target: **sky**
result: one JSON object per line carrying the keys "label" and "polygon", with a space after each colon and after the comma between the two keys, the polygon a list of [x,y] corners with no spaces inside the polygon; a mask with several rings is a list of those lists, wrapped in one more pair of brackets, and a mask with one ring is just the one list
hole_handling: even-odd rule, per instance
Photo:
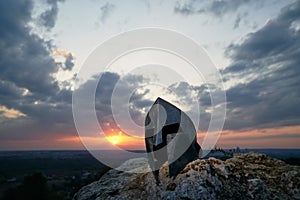
{"label": "sky", "polygon": [[[142,128],[146,114],[158,95],[178,106],[193,118],[200,114],[200,123],[197,129],[200,145],[207,132],[213,106],[210,97],[211,87],[216,90],[223,89],[226,93],[226,119],[217,146],[225,148],[300,148],[300,77],[300,1],[290,0],[205,0],[201,1],[191,0],[109,0],[89,0],[85,1],[73,0],[20,0],[16,1],[2,0],[0,6],[0,150],[78,149],[84,149],[75,126],[72,113],[72,94],[75,89],[86,90],[101,76],[95,95],[95,107],[98,121],[107,137],[100,137],[98,133],[92,133],[84,139],[95,148],[109,148],[106,144],[106,139],[113,145],[129,149],[144,149]],[[131,30],[146,27],[153,27],[173,30],[189,37],[203,47],[221,75],[224,88],[215,85],[210,87],[203,81],[196,82],[185,80],[162,87],[151,83],[160,75],[159,80],[164,80],[171,76],[168,71],[162,72],[163,66],[143,66],[143,72],[157,73],[152,77],[146,77],[137,70],[124,74],[117,65],[127,69],[130,60],[141,59],[142,55],[136,55],[120,61],[108,70],[95,74],[75,88],[75,79],[88,57],[100,44],[118,34]],[[116,97],[120,116],[123,110],[129,110],[131,119],[120,117],[124,127],[115,121],[111,104],[112,95],[116,85],[120,86],[122,92]],[[178,63],[168,67],[175,70],[184,70],[186,65]],[[130,102],[123,102],[122,97],[130,93]],[[194,111],[196,103],[200,103],[199,113]],[[128,120],[135,123],[135,127],[129,124]]]}

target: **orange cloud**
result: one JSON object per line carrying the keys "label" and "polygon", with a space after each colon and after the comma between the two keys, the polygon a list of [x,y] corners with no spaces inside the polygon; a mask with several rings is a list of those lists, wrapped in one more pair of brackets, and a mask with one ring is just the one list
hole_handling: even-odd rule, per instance
{"label": "orange cloud", "polygon": [[1,113],[4,117],[9,118],[17,118],[22,116],[26,116],[25,114],[17,110],[13,109],[8,109],[8,108],[4,106],[0,106],[0,115]]}
{"label": "orange cloud", "polygon": [[67,51],[54,49],[53,51],[52,49],[52,53],[55,55],[58,55],[63,57],[66,58],[71,56],[74,57],[73,53]]}

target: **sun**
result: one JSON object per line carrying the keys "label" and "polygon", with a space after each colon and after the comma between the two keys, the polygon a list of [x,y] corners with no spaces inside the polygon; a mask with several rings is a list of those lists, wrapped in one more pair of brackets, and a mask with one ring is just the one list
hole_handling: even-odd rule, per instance
{"label": "sun", "polygon": [[119,142],[119,137],[118,136],[114,136],[112,139],[112,143],[114,144],[118,144]]}
{"label": "sun", "polygon": [[111,143],[115,145],[119,143],[120,141],[120,136],[116,135],[112,136],[108,136],[107,138],[109,141]]}

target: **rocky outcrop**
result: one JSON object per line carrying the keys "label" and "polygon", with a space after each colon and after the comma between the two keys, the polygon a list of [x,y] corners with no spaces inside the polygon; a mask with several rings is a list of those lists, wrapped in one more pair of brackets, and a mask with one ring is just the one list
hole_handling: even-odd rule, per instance
{"label": "rocky outcrop", "polygon": [[282,161],[268,157],[263,154],[251,153],[245,154],[237,154],[233,157],[224,161],[213,158],[193,161],[186,166],[174,180],[168,177],[168,165],[164,164],[159,173],[161,183],[157,186],[152,173],[146,171],[149,169],[147,160],[142,158],[129,160],[119,167],[118,170],[132,169],[132,172],[144,172],[146,173],[127,173],[113,169],[108,172],[98,181],[84,187],[74,196],[74,200],[89,200],[112,199],[300,199],[300,167],[288,165]]}

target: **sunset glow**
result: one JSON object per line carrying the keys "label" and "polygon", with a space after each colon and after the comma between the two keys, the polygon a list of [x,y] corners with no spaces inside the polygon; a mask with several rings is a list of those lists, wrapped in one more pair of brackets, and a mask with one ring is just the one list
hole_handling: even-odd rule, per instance
{"label": "sunset glow", "polygon": [[[238,146],[242,148],[298,148],[300,141],[300,126],[282,126],[284,127],[272,128],[266,128],[246,130],[223,130],[217,143],[216,146],[224,148],[234,148]],[[198,132],[197,137],[200,144],[202,143],[206,133]],[[207,134],[213,134],[212,132]]]}
{"label": "sunset glow", "polygon": [[[107,134],[105,138],[101,138],[101,142],[104,142],[103,139],[108,141],[112,144],[119,147],[129,149],[135,149],[144,145],[144,140],[145,139],[136,137],[128,135],[127,135],[121,132],[117,133],[113,133]],[[143,146],[142,148],[144,148]]]}
{"label": "sunset glow", "polygon": [[[216,146],[224,148],[235,148],[238,146],[241,148],[298,148],[300,141],[300,126],[285,126],[287,127],[258,129],[254,130],[234,131],[223,130]],[[140,138],[127,135],[123,133],[121,134],[112,132],[105,137],[98,135],[87,137],[71,136],[73,137],[64,137],[57,139],[27,140],[18,142],[18,150],[31,149],[34,145],[35,149],[83,149],[86,147],[82,144],[88,144],[93,149],[109,149],[108,143],[119,148],[140,150],[145,149],[145,143],[144,138]],[[1,149],[10,149],[9,147],[17,142],[12,140],[4,143],[0,143]],[[203,132],[198,132],[197,136],[199,145],[201,145],[206,134]]]}
{"label": "sunset glow", "polygon": [[108,141],[115,145],[119,143],[120,141],[121,143],[121,136],[117,135],[113,135],[115,136],[111,136],[105,137],[109,140]]}

